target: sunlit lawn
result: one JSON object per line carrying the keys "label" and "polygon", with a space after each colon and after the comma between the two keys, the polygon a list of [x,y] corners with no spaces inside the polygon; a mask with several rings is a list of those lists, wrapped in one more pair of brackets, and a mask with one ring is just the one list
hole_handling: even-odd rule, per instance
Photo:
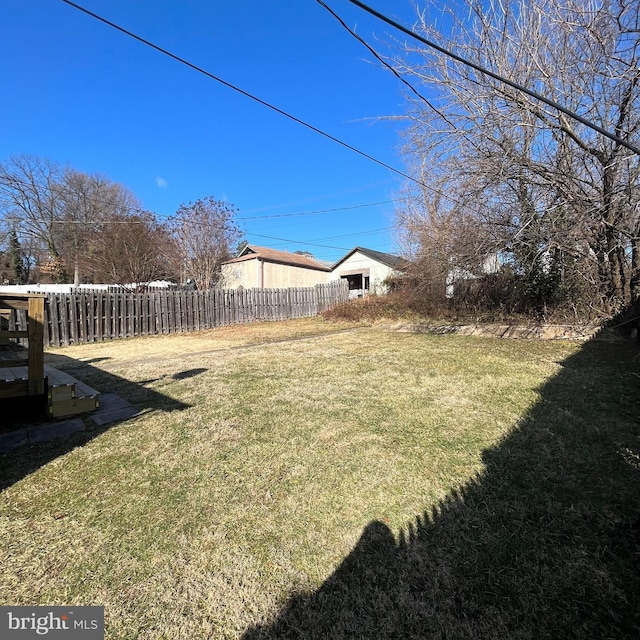
{"label": "sunlit lawn", "polygon": [[[49,361],[94,362],[83,379],[102,392],[111,390],[147,408],[141,415],[79,442],[26,477],[13,482],[25,456],[36,455],[50,444],[0,457],[7,487],[0,496],[0,599],[1,604],[105,605],[108,638],[237,638],[246,628],[271,621],[293,592],[313,592],[328,578],[359,539],[364,527],[373,520],[385,522],[397,536],[414,518],[484,472],[483,451],[499,443],[540,399],[539,387],[562,369],[561,362],[581,348],[579,343],[518,341],[388,333],[370,327],[332,333],[349,327],[307,320],[213,331],[202,335],[142,339],[56,350]],[[149,407],[149,393],[189,405],[185,410],[163,411],[163,401]]]}

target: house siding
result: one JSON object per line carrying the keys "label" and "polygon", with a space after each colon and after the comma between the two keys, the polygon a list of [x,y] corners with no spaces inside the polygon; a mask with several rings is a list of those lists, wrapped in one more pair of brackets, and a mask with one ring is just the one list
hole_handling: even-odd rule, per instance
{"label": "house siding", "polygon": [[244,262],[223,264],[221,269],[222,279],[221,286],[226,289],[236,289],[240,287],[245,288],[254,288],[259,287],[258,280],[257,260],[250,260]]}
{"label": "house siding", "polygon": [[264,285],[273,288],[306,287],[318,284],[325,284],[329,282],[329,272],[303,268],[299,267],[268,262],[264,262]]}
{"label": "house siding", "polygon": [[323,271],[296,266],[271,262],[256,258],[239,262],[222,265],[223,287],[233,289],[240,287],[247,288],[278,288],[307,287],[319,284],[325,284],[329,282],[329,273]]}
{"label": "house siding", "polygon": [[393,269],[357,251],[339,265],[331,272],[330,277],[331,281],[339,280],[342,277],[358,272],[369,277],[369,292],[379,294],[386,293],[388,289],[383,283],[386,278],[394,272]]}

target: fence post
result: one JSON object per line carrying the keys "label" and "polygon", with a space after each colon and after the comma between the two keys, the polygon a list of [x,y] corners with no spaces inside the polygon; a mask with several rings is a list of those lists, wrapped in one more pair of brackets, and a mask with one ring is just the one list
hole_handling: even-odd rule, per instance
{"label": "fence post", "polygon": [[119,291],[88,291],[65,294],[48,294],[46,299],[43,337],[45,346],[62,346],[141,335],[162,334],[199,330],[239,323],[290,319],[315,315],[334,305],[348,300],[348,287],[345,280],[302,288],[260,289],[256,288],[237,290],[212,289],[207,291],[158,291],[136,294]]}

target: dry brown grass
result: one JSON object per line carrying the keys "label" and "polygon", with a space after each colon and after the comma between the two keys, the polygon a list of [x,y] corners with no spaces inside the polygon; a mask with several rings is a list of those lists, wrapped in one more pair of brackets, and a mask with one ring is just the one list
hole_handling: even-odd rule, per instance
{"label": "dry brown grass", "polygon": [[[503,341],[447,336],[392,334],[368,328],[338,334],[330,323],[308,322],[230,328],[213,334],[137,340],[59,350],[55,354],[95,363],[87,381],[100,390],[120,377],[119,393],[150,410],[86,441],[4,489],[0,501],[0,602],[16,604],[105,604],[108,638],[234,638],[253,625],[263,625],[265,637],[329,637],[307,629],[296,636],[294,626],[271,626],[292,593],[313,594],[352,551],[368,523],[382,521],[397,538],[419,514],[442,507],[457,488],[475,483],[489,472],[485,452],[500,446],[541,403],[545,380],[563,373],[562,362],[580,350],[578,344]],[[357,614],[334,638],[395,636],[362,635]],[[8,478],[20,466],[23,450],[1,460]],[[350,593],[342,595],[349,607],[366,611],[369,603]],[[336,599],[325,614],[340,620],[350,613]],[[184,410],[165,411],[162,397],[188,405]],[[305,603],[309,621],[319,612],[312,594]],[[404,580],[397,566],[387,575],[393,583]],[[460,533],[464,544],[475,535],[472,529]]]}
{"label": "dry brown grass", "polygon": [[233,325],[195,332],[167,335],[156,335],[131,339],[114,340],[100,343],[82,344],[64,348],[49,348],[46,353],[46,361],[53,366],[68,364],[68,359],[72,358],[80,363],[100,360],[106,367],[109,361],[116,362],[143,360],[203,353],[246,346],[325,334],[357,327],[358,323],[344,321],[330,322],[323,322],[315,318],[303,318],[284,322],[267,322]]}

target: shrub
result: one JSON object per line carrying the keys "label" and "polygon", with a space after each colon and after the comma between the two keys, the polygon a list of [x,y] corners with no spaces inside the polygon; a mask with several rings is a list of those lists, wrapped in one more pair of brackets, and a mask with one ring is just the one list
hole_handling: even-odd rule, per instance
{"label": "shrub", "polygon": [[370,322],[383,320],[420,319],[449,316],[450,312],[446,304],[435,302],[427,296],[423,296],[418,292],[400,290],[384,295],[373,295],[339,304],[322,313],[322,317],[327,320],[339,321]]}

